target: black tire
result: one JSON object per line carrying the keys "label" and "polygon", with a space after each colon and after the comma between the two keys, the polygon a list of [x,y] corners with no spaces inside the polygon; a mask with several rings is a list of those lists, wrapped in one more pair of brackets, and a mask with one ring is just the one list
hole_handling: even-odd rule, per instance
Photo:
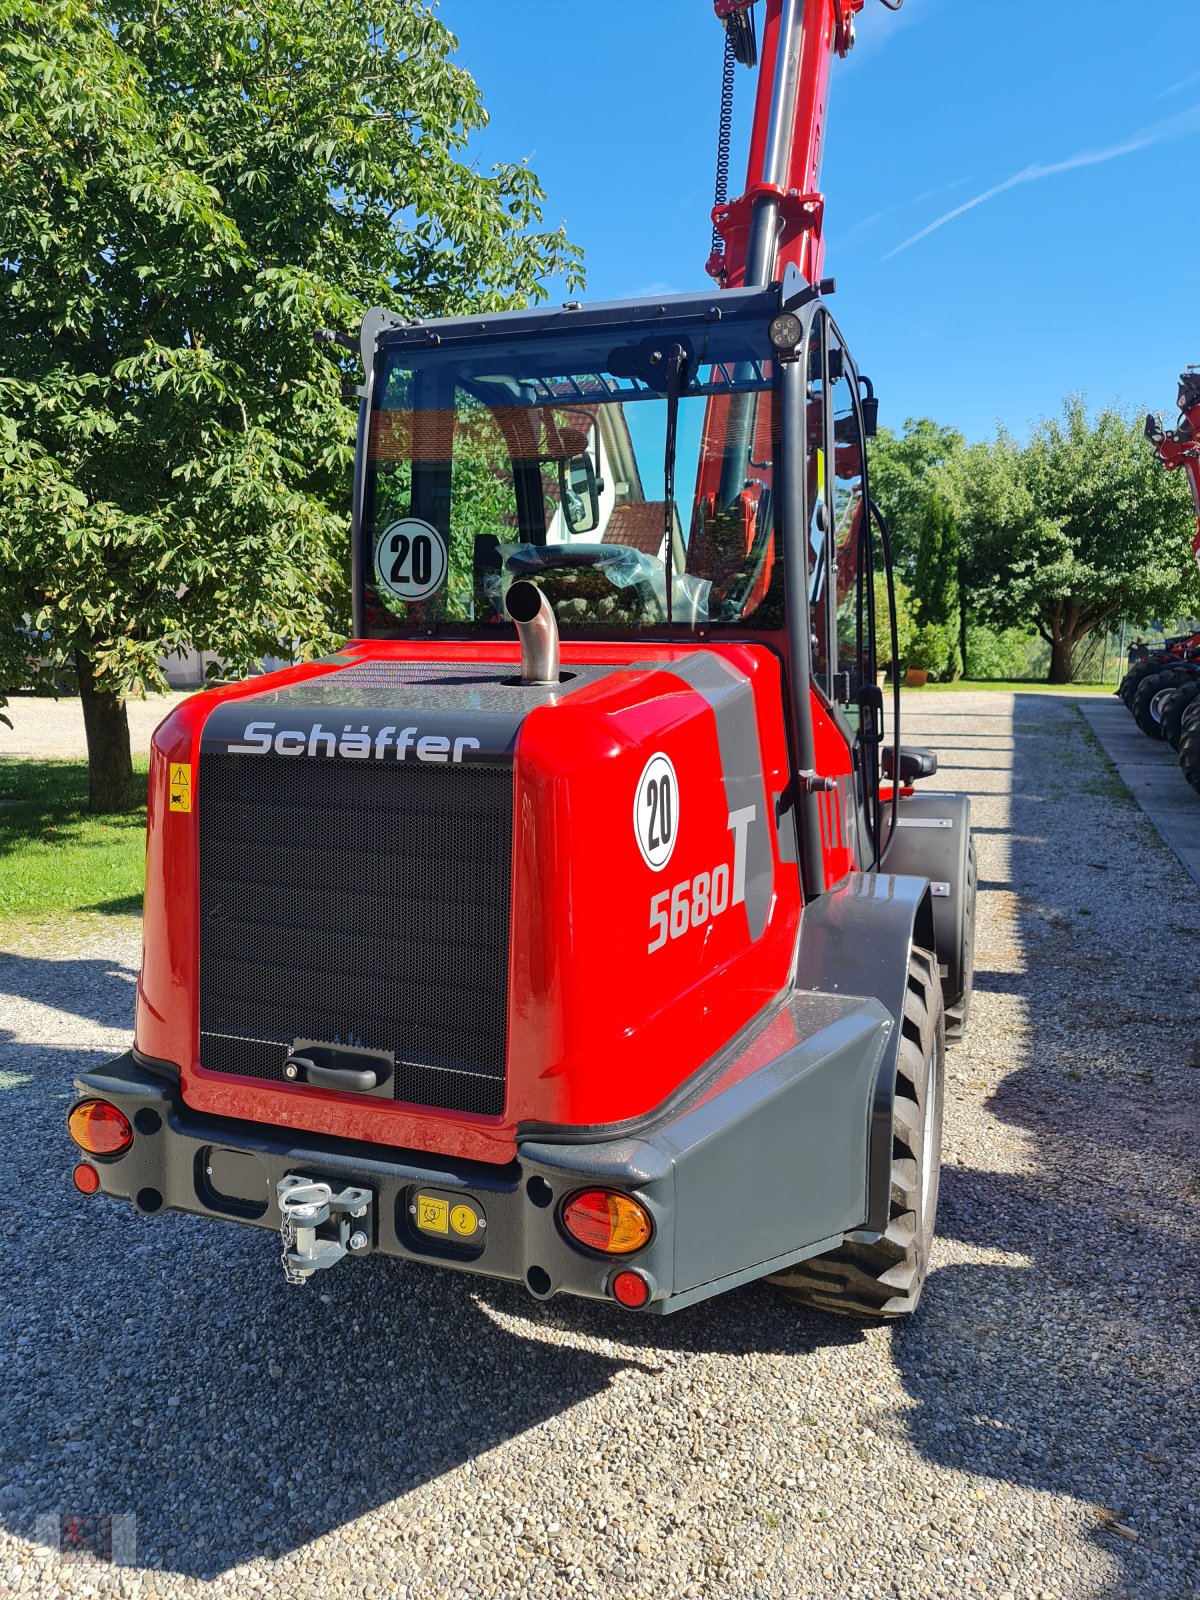
{"label": "black tire", "polygon": [[1200,676],[1193,675],[1190,681],[1176,688],[1170,695],[1162,709],[1160,720],[1164,739],[1172,749],[1178,751],[1184,715],[1188,707],[1200,692]]}
{"label": "black tire", "polygon": [[1181,769],[1185,778],[1195,791],[1200,792],[1200,699],[1195,699],[1187,709],[1182,721],[1178,751]]}
{"label": "black tire", "polygon": [[1117,692],[1127,706],[1132,709],[1133,699],[1138,687],[1146,676],[1163,671],[1178,659],[1160,653],[1136,663],[1127,673],[1121,683]]}
{"label": "black tire", "polygon": [[963,990],[960,998],[954,1003],[945,1006],[945,1038],[947,1044],[962,1042],[969,1018],[973,994],[973,972],[977,882],[976,853],[973,838],[968,842],[967,879],[964,896],[964,925],[961,970],[963,977]]}
{"label": "black tire", "polygon": [[1164,737],[1159,714],[1158,696],[1165,690],[1181,686],[1190,680],[1190,675],[1185,669],[1175,668],[1148,675],[1137,685],[1132,704],[1133,716],[1139,728],[1149,737],[1160,740]]}
{"label": "black tire", "polygon": [[876,1244],[846,1242],[836,1250],[807,1260],[770,1278],[792,1299],[821,1310],[872,1320],[891,1320],[914,1312],[925,1281],[935,1222],[941,1158],[945,1048],[943,1004],[936,960],[928,951],[912,948],[901,1031],[893,1119],[890,1214],[887,1229]]}

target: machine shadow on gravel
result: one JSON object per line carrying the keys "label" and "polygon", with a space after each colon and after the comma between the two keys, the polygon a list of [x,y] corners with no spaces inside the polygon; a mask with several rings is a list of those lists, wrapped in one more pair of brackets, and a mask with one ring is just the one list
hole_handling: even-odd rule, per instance
{"label": "machine shadow on gravel", "polygon": [[[669,1319],[646,1319],[581,1301],[534,1302],[522,1287],[497,1284],[378,1258],[345,1266],[299,1290],[285,1286],[269,1232],[216,1232],[202,1221],[175,1215],[148,1220],[115,1208],[89,1209],[72,1195],[60,1106],[20,1091],[36,1122],[32,1145],[61,1150],[59,1225],[48,1240],[33,1228],[15,1232],[16,1269],[38,1290],[0,1311],[0,1336],[7,1354],[4,1405],[11,1454],[0,1482],[0,1522],[16,1535],[34,1538],[36,1516],[83,1510],[137,1515],[138,1562],[208,1580],[253,1557],[284,1555],[558,1415],[619,1381],[651,1382],[672,1351],[807,1351],[862,1336],[852,1325],[800,1313],[763,1285],[750,1287]],[[607,1353],[581,1347],[580,1340],[614,1340]]]}
{"label": "machine shadow on gravel", "polygon": [[137,972],[114,961],[93,958],[65,960],[25,955],[0,949],[0,1016],[7,999],[38,1003],[105,1027],[132,1030]]}
{"label": "machine shadow on gravel", "polygon": [[[1129,964],[1127,908],[1162,893],[1179,867],[1152,839],[1150,864],[1129,842],[1151,826],[1129,798],[1114,797],[1071,703],[1018,694],[1009,840],[1021,972],[977,972],[975,1028],[986,1028],[991,998],[1020,997],[1027,1032],[1013,1039],[1014,1066],[985,1103],[994,1117],[1027,1133],[1028,1168],[1016,1172],[944,1166],[938,1224],[942,1237],[1027,1258],[1028,1264],[954,1264],[933,1271],[918,1317],[895,1330],[893,1352],[915,1406],[906,1419],[911,1440],[933,1463],[1065,1497],[1098,1509],[1092,1537],[1123,1575],[1112,1597],[1193,1595],[1200,1528],[1187,1484],[1195,1482],[1195,1420],[1200,1404],[1195,1267],[1198,1256],[1194,1193],[1200,1144],[1195,1073],[1187,1067],[1196,1025],[1173,1004],[1185,954],[1170,940],[1141,945],[1136,969]],[[970,1081],[971,1033],[948,1069]],[[1104,1527],[1110,1516],[1139,1533],[1136,1542]]]}

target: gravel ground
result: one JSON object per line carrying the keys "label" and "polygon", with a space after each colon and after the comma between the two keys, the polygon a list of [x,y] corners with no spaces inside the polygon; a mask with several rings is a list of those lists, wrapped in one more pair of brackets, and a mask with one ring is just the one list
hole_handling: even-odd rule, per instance
{"label": "gravel ground", "polygon": [[[3,712],[12,724],[11,730],[0,724],[0,758],[79,758],[87,755],[81,704],[77,697],[52,698],[19,695],[11,698]],[[143,699],[132,699],[127,702],[132,748],[135,755],[148,753],[151,734],[172,708],[187,696],[183,693],[150,694]]]}
{"label": "gravel ground", "polygon": [[[982,889],[975,1016],[966,1043],[951,1054],[940,1230],[925,1301],[911,1324],[866,1330],[796,1308],[756,1285],[660,1322],[566,1299],[540,1306],[519,1290],[372,1257],[303,1290],[285,1287],[269,1235],[172,1215],[152,1220],[74,1195],[62,1118],[73,1072],[127,1043],[138,936],[128,921],[0,956],[0,1086],[9,1136],[0,1151],[6,1290],[0,1309],[5,1396],[0,1413],[0,1594],[397,1597],[864,1597],[1163,1600],[1200,1594],[1200,1524],[1197,1517],[1197,1088],[1195,888],[1104,762],[1072,702],[1057,695],[966,693],[909,697],[909,733],[941,748],[944,783],[972,793]],[[99,1568],[60,1563],[36,1517],[64,1512],[134,1513],[138,1564]]]}

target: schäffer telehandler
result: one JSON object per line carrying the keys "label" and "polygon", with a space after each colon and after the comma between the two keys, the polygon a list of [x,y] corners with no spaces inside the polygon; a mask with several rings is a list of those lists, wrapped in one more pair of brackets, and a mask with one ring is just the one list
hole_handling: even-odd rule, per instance
{"label": "sch\u00e4ffer telehandler", "polygon": [[[166,718],[152,741],[143,953],[133,1049],[78,1081],[76,1187],[130,1200],[145,1216],[171,1208],[281,1232],[284,1272],[298,1283],[344,1259],[380,1253],[665,1314],[767,1274],[808,1303],[876,1318],[912,1311],[925,1278],[938,1192],[945,1035],[960,1036],[970,1007],[975,884],[967,798],[913,791],[936,757],[898,744],[884,747],[877,656],[896,656],[887,536],[869,501],[865,447],[876,404],[823,300],[819,166],[830,58],[849,51],[860,0],[767,0],[746,194],[715,205],[714,292],[426,322],[377,310],[365,317],[353,518],[353,638],[335,656],[194,696]],[[728,70],[759,55],[751,0],[718,0]]]}

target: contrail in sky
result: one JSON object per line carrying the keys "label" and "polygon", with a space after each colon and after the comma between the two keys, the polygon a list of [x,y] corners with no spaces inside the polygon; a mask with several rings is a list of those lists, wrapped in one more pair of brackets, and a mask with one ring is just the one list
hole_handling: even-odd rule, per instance
{"label": "contrail in sky", "polygon": [[1196,72],[1169,86],[1153,97],[1154,101],[1163,99],[1183,89],[1200,82],[1200,72]]}
{"label": "contrail in sky", "polygon": [[1055,163],[1034,163],[943,215],[903,241],[881,258],[885,261],[900,253],[966,212],[1003,193],[1016,187],[1079,168],[1103,163],[1148,147],[1193,129],[1200,120],[1200,105],[1187,111],[1149,126],[1120,143],[1081,153]]}

